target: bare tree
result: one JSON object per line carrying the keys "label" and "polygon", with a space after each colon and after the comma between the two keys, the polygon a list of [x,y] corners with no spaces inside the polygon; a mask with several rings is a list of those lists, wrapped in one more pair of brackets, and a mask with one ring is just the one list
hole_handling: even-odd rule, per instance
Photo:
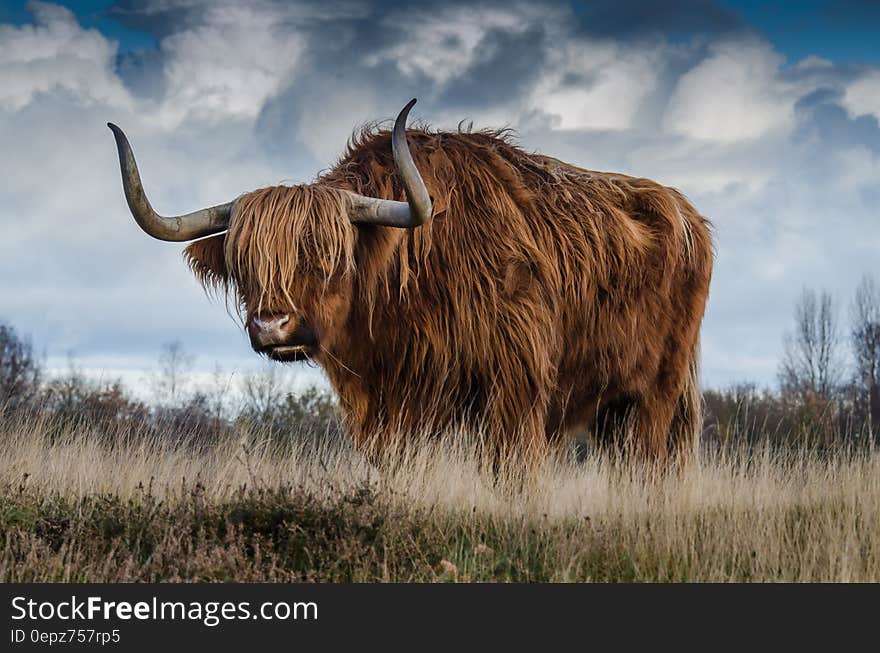
{"label": "bare tree", "polygon": [[277,365],[267,364],[261,371],[245,376],[242,380],[242,386],[243,404],[240,416],[251,422],[262,422],[271,424],[277,416],[278,410],[288,392],[287,384],[278,371]]}
{"label": "bare tree", "polygon": [[154,383],[154,391],[159,402],[169,405],[176,405],[182,401],[189,381],[188,375],[191,369],[194,359],[192,355],[187,354],[179,341],[174,341],[163,344],[158,360],[160,369]]}
{"label": "bare tree", "polygon": [[27,405],[33,401],[39,390],[41,375],[41,369],[30,342],[18,336],[13,328],[0,323],[0,411],[16,409]]}
{"label": "bare tree", "polygon": [[210,384],[205,387],[203,391],[208,403],[209,408],[215,420],[218,422],[224,421],[227,417],[230,410],[230,395],[232,391],[234,374],[230,373],[225,373],[219,363],[215,363],[214,369],[212,373]]}
{"label": "bare tree", "polygon": [[871,276],[865,275],[857,288],[851,309],[851,342],[855,368],[854,385],[856,392],[856,403],[871,427],[880,423],[880,288]]}
{"label": "bare tree", "polygon": [[78,412],[89,389],[88,382],[76,364],[76,360],[72,351],[68,351],[68,369],[66,374],[56,376],[47,382],[44,389],[45,406],[58,415],[71,416]]}
{"label": "bare tree", "polygon": [[827,291],[820,294],[805,288],[795,306],[795,331],[785,335],[785,350],[779,373],[781,388],[784,394],[796,397],[805,402],[831,400],[842,379],[843,365],[837,319],[832,297]]}

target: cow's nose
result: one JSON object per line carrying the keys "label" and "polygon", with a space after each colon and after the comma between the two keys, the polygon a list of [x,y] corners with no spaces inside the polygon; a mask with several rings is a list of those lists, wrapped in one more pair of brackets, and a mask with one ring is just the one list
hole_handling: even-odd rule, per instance
{"label": "cow's nose", "polygon": [[257,328],[264,331],[268,331],[280,329],[290,321],[289,315],[285,314],[277,315],[264,316],[258,315],[254,317],[253,322]]}
{"label": "cow's nose", "polygon": [[258,314],[253,316],[248,326],[249,335],[255,346],[267,346],[282,343],[289,338],[292,325],[290,315],[286,314]]}

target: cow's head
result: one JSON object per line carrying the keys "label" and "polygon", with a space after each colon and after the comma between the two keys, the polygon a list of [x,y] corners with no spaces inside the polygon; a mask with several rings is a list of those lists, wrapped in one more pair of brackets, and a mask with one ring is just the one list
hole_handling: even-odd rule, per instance
{"label": "cow's head", "polygon": [[241,195],[232,202],[169,218],[156,213],[147,200],[130,145],[122,130],[110,123],[118,148],[125,195],[135,221],[149,235],[164,241],[196,241],[185,250],[190,266],[204,285],[231,291],[240,303],[253,349],[273,359],[285,361],[314,357],[337,335],[351,304],[355,261],[354,246],[358,224],[412,229],[426,223],[432,215],[431,199],[409,151],[405,131],[406,119],[415,99],[399,113],[392,135],[392,149],[396,167],[406,193],[407,202],[373,198],[323,184],[270,187]]}

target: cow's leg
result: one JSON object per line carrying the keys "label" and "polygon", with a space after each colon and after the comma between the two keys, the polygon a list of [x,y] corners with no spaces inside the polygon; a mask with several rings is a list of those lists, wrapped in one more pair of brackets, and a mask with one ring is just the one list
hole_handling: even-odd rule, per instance
{"label": "cow's leg", "polygon": [[635,403],[632,397],[622,396],[605,403],[598,409],[593,427],[593,435],[597,448],[601,451],[614,455],[621,453],[626,448],[632,428],[633,414]]}
{"label": "cow's leg", "polygon": [[485,368],[492,376],[486,380],[486,419],[487,435],[496,451],[496,458],[520,467],[545,458],[549,450],[548,425],[551,408],[551,391],[557,387],[559,348],[556,344],[556,330],[549,318],[549,311],[537,310],[542,304],[537,299],[528,305],[534,312],[524,312],[520,322],[505,323],[507,328],[497,335],[506,348],[496,354],[494,360],[485,360]]}
{"label": "cow's leg", "polygon": [[524,370],[513,371],[508,370],[504,378],[498,378],[494,386],[494,391],[489,400],[485,416],[485,425],[487,442],[492,450],[491,454],[496,471],[502,467],[521,468],[544,459],[549,449],[547,430],[549,406],[549,384],[536,382],[535,377]]}
{"label": "cow's leg", "polygon": [[551,402],[550,408],[548,409],[544,429],[546,441],[553,447],[559,448],[564,443],[566,438],[565,425],[565,414],[561,402]]}
{"label": "cow's leg", "polygon": [[632,437],[630,444],[633,453],[642,458],[647,462],[661,464],[666,462],[669,446],[669,436],[678,396],[671,397],[657,390],[653,389],[647,393],[639,397],[634,403]]}
{"label": "cow's leg", "polygon": [[372,464],[380,464],[382,453],[386,450],[389,438],[387,434],[379,425],[370,423],[351,424],[347,429],[350,435],[354,448],[359,452]]}
{"label": "cow's leg", "polygon": [[547,454],[549,443],[546,433],[547,415],[546,400],[537,397],[535,402],[493,402],[487,415],[486,424],[487,436],[495,450],[494,454],[498,459],[517,464],[525,461],[542,459]]}
{"label": "cow's leg", "polygon": [[680,463],[685,464],[694,458],[698,451],[700,438],[702,430],[702,397],[699,385],[696,359],[692,359],[686,381],[676,404],[670,429],[668,450],[671,456]]}
{"label": "cow's leg", "polygon": [[686,456],[694,451],[701,418],[696,356],[697,344],[693,343],[682,344],[676,339],[670,339],[667,350],[655,381],[638,400],[636,415],[636,447],[649,460],[664,464],[670,455],[674,457]]}
{"label": "cow's leg", "polygon": [[340,401],[343,414],[343,423],[350,436],[354,448],[365,456],[367,460],[373,464],[379,464],[391,444],[397,442],[399,431],[388,424],[378,401],[365,393],[357,395],[353,394]]}
{"label": "cow's leg", "polygon": [[603,405],[598,412],[595,425],[595,439],[598,449],[614,456],[640,459],[644,461],[663,463],[666,459],[670,429],[676,404],[676,398],[667,396],[652,387],[649,391],[634,395],[621,396]]}

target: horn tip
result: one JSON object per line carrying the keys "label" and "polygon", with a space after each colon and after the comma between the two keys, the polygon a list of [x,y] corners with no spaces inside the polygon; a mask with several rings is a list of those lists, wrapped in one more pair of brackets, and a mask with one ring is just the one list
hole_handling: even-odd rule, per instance
{"label": "horn tip", "polygon": [[395,123],[395,130],[405,122],[411,109],[418,100],[414,98],[408,102],[400,112]]}

